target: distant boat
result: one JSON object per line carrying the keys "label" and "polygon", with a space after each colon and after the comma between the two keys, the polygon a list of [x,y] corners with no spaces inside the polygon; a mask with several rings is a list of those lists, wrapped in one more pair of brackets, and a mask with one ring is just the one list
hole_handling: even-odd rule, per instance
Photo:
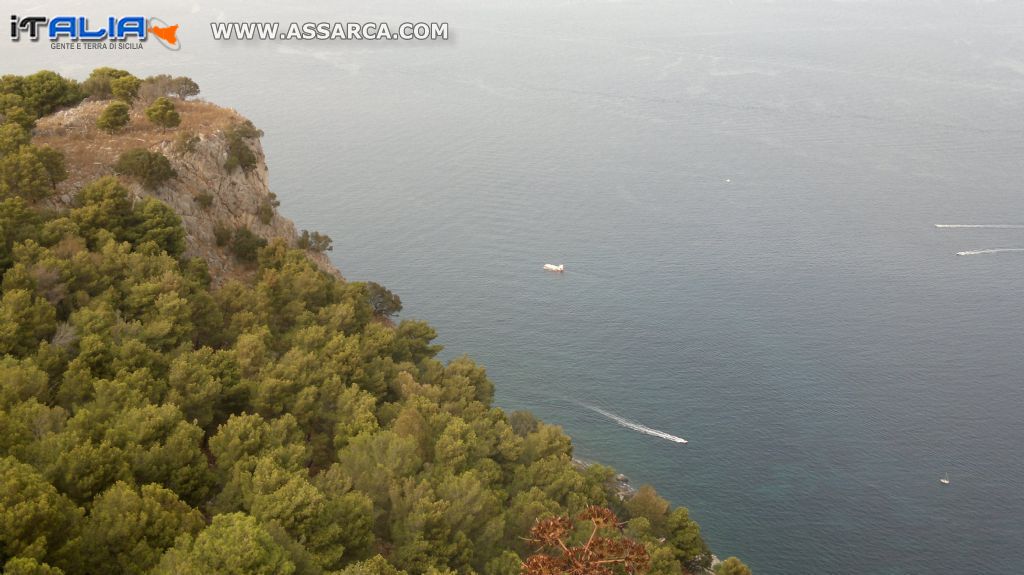
{"label": "distant boat", "polygon": [[564,264],[557,264],[559,265],[551,264],[544,264],[543,269],[547,271],[564,272]]}
{"label": "distant boat", "polygon": [[949,477],[947,472],[944,477],[940,478],[939,482],[944,485],[949,485],[950,483]]}

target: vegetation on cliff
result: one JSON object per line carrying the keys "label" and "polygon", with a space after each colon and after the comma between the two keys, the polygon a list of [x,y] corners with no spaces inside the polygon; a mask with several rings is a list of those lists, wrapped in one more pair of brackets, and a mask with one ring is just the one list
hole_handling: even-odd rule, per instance
{"label": "vegetation on cliff", "polygon": [[[74,104],[84,91],[77,83],[46,73],[40,81],[52,89],[40,97],[31,77],[2,77],[2,96],[19,105],[6,108],[1,169],[0,208],[0,561],[7,573],[221,573],[348,574],[451,573],[516,574],[537,548],[530,534],[538,518],[558,525],[558,538],[570,538],[570,516],[613,530],[631,559],[609,566],[612,574],[639,567],[658,575],[693,573],[709,565],[710,553],[684,508],[673,509],[649,487],[624,502],[616,497],[610,468],[573,465],[571,440],[560,429],[520,412],[508,414],[492,405],[493,386],[482,368],[464,356],[443,364],[432,327],[419,321],[387,319],[402,307],[398,298],[379,285],[343,281],[312,263],[309,252],[235,230],[231,237],[252,273],[214,288],[205,259],[188,257],[180,216],[158,199],[131,197],[127,181],[108,175],[84,185],[69,209],[48,209],[41,200],[55,172],[36,156],[16,108],[36,115]],[[106,70],[87,86],[93,98],[113,97],[121,72]],[[136,177],[133,166],[163,170],[163,162],[138,152],[116,171]],[[613,521],[594,505],[613,509],[625,522]],[[246,168],[247,157],[223,169]],[[190,83],[173,84],[191,95]]]}

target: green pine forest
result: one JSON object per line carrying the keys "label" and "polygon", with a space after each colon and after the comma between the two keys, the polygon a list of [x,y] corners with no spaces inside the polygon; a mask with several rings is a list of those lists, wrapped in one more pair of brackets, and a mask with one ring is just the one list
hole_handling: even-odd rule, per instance
{"label": "green pine forest", "polygon": [[[538,519],[577,515],[593,505],[611,509],[620,521],[611,537],[638,541],[649,555],[644,572],[660,575],[706,572],[711,554],[685,507],[672,507],[648,486],[621,500],[610,467],[575,464],[571,440],[563,431],[524,412],[508,413],[493,405],[494,386],[482,368],[467,357],[441,362],[433,328],[421,321],[391,321],[398,299],[376,284],[347,282],[318,269],[300,248],[254,238],[238,253],[252,273],[214,287],[206,260],[185,258],[185,235],[179,216],[157,199],[134,200],[127,187],[134,181],[150,188],[176,176],[159,154],[135,153],[122,168],[81,187],[70,208],[47,201],[69,172],[60,150],[31,143],[35,120],[88,99],[110,101],[101,128],[114,131],[147,90],[160,96],[147,116],[172,138],[179,118],[174,103],[200,91],[188,78],[140,77],[103,67],[81,82],[50,72],[0,78],[0,563],[9,574],[307,574],[384,575],[432,573],[518,574],[538,547],[529,534]],[[718,573],[751,573],[736,559],[719,564]],[[613,565],[606,573],[630,571]]]}

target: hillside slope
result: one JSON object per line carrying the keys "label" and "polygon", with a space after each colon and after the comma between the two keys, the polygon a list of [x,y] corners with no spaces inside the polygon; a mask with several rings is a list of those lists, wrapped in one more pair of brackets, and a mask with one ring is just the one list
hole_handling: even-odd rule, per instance
{"label": "hillside slope", "polygon": [[[673,507],[649,486],[624,491],[611,468],[574,462],[572,441],[563,431],[524,412],[507,413],[493,404],[494,388],[484,369],[465,356],[443,362],[434,329],[420,320],[390,321],[401,302],[380,285],[345,281],[322,254],[296,245],[325,247],[323,238],[296,237],[294,225],[275,211],[256,130],[233,111],[174,97],[181,124],[170,130],[157,128],[135,108],[127,128],[112,135],[93,127],[104,109],[129,110],[104,93],[103,87],[138,88],[144,81],[108,67],[81,84],[50,72],[0,78],[0,564],[11,575],[214,575],[261,574],[308,575],[680,575],[706,572],[715,559],[685,507]],[[724,561],[719,575],[750,575]],[[103,101],[82,103],[86,92]],[[256,241],[248,229],[271,241]]]}
{"label": "hillside slope", "polygon": [[[48,145],[64,152],[70,178],[59,184],[53,200],[55,207],[70,207],[78,191],[86,184],[102,176],[114,174],[112,167],[124,151],[140,147],[165,154],[178,174],[156,190],[148,191],[132,178],[120,178],[134,197],[152,196],[168,204],[181,218],[186,231],[187,255],[201,257],[209,262],[211,273],[217,283],[245,272],[226,250],[218,246],[213,232],[218,225],[230,228],[245,227],[267,240],[282,239],[294,247],[298,236],[294,222],[278,213],[269,185],[268,170],[259,138],[249,138],[246,142],[256,155],[256,164],[252,169],[228,171],[224,166],[228,153],[227,129],[247,121],[239,113],[204,101],[179,100],[175,102],[182,119],[181,125],[172,129],[162,129],[147,120],[139,104],[132,109],[130,123],[125,130],[111,134],[97,128],[96,121],[108,101],[86,101],[72,108],[59,111],[38,121],[32,143],[38,145]],[[325,254],[309,251],[308,255],[320,268],[340,276]],[[177,139],[183,135],[196,136],[193,144],[186,151]],[[273,214],[265,224],[258,215],[261,207]],[[207,206],[201,205],[200,196],[210,194],[212,202]]]}

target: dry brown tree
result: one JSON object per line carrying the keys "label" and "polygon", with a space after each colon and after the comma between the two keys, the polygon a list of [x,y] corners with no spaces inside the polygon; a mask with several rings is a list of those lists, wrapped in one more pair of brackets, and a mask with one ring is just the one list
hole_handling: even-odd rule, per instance
{"label": "dry brown tree", "polygon": [[650,563],[650,558],[644,545],[621,535],[621,525],[616,516],[611,510],[597,506],[590,506],[577,516],[577,521],[591,523],[590,535],[584,540],[582,536],[586,534],[582,525],[580,531],[569,516],[559,516],[537,520],[530,532],[530,541],[538,546],[537,552],[526,559],[522,566],[521,575],[637,575],[645,572]]}

